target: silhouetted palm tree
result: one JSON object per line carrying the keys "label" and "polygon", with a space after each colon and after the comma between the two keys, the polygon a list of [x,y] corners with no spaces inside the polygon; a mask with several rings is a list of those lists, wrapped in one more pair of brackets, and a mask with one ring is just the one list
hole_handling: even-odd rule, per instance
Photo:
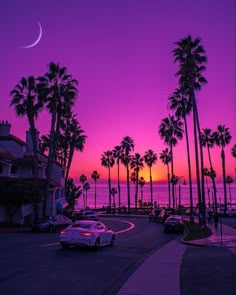
{"label": "silhouetted palm tree", "polygon": [[236,180],[236,144],[234,144],[234,145],[231,149],[231,154],[235,159],[235,182]]}
{"label": "silhouetted palm tree", "polygon": [[163,164],[167,166],[167,171],[168,187],[168,206],[171,207],[171,202],[170,185],[170,174],[169,163],[171,163],[172,156],[170,150],[167,148],[163,150],[162,151],[160,154],[160,158],[163,163]]}
{"label": "silhouetted palm tree", "polygon": [[[202,146],[207,148],[209,162],[210,164],[210,171],[208,171],[208,175],[211,171],[215,170],[213,168],[210,151],[210,148],[213,148],[215,141],[214,135],[211,129],[207,128],[203,129],[200,135],[200,141]],[[214,202],[215,212],[217,212],[217,201],[216,188],[215,177],[212,176],[215,174],[211,174],[212,184],[213,184]],[[203,171],[204,173],[205,176],[205,171]]]}
{"label": "silhouetted palm tree", "polygon": [[87,203],[87,192],[90,188],[90,184],[87,182],[86,181],[83,185],[83,189],[84,189],[86,193],[85,202],[85,208],[88,208]]}
{"label": "silhouetted palm tree", "polygon": [[174,169],[173,152],[173,148],[178,142],[179,139],[180,141],[183,137],[183,127],[182,129],[183,124],[181,120],[170,115],[164,119],[163,118],[159,127],[159,134],[161,138],[162,139],[163,139],[165,143],[169,145],[170,149],[171,157],[171,175],[172,193],[172,197],[173,207],[175,207],[175,200],[174,185],[172,179],[174,175]]}
{"label": "silhouetted palm tree", "polygon": [[136,174],[135,180],[136,184],[135,189],[135,209],[137,209],[138,197],[138,189],[139,171],[142,170],[144,168],[144,164],[143,162],[144,160],[139,153],[134,153],[136,154],[132,156],[130,166],[133,169]]}
{"label": "silhouetted palm tree", "polygon": [[115,208],[116,207],[115,200],[115,196],[117,193],[117,192],[116,188],[111,188],[111,194],[113,198],[113,205],[111,205]]}
{"label": "silhouetted palm tree", "polygon": [[153,164],[155,164],[157,161],[157,154],[153,151],[149,149],[149,150],[145,152],[144,159],[145,162],[149,169],[150,183],[151,202],[151,206],[153,207],[153,194],[152,177],[152,169],[151,171]]}
{"label": "silhouetted palm tree", "polygon": [[[174,58],[175,58],[174,62],[179,62],[179,69],[176,74],[179,78],[179,85],[185,89],[187,89],[190,94],[190,99],[193,105],[194,140],[195,154],[196,168],[196,172],[198,195],[198,200],[203,218],[200,222],[205,226],[205,196],[204,179],[203,170],[204,166],[203,155],[202,147],[200,143],[200,125],[197,104],[196,100],[195,91],[199,91],[203,85],[207,83],[207,80],[201,75],[206,69],[205,65],[207,61],[205,54],[205,50],[201,44],[201,39],[199,38],[192,39],[190,35],[174,43],[177,47],[173,51]],[[200,153],[200,162],[199,159],[199,151]]]}
{"label": "silhouetted palm tree", "polygon": [[227,200],[226,181],[226,175],[225,158],[225,154],[224,150],[225,146],[229,144],[232,138],[231,134],[230,133],[229,128],[225,127],[225,125],[219,125],[218,124],[217,129],[213,134],[215,141],[216,145],[220,147],[221,149],[222,168],[223,176],[224,194],[224,214],[226,214],[227,208]]}
{"label": "silhouetted palm tree", "polygon": [[190,196],[190,221],[193,222],[193,201],[192,180],[191,163],[190,156],[189,137],[188,132],[187,115],[188,115],[192,112],[192,108],[193,108],[188,89],[186,89],[182,86],[174,91],[173,95],[168,98],[169,100],[169,105],[170,109],[175,111],[175,117],[183,119],[184,123],[185,136],[186,140],[187,155],[188,163],[188,169]]}
{"label": "silhouetted palm tree", "polygon": [[95,172],[94,170],[91,176],[92,180],[93,179],[95,183],[95,191],[94,202],[95,202],[94,205],[96,210],[96,198],[97,200],[96,195],[96,185],[97,181],[100,177],[99,173],[95,170]]}
{"label": "silhouetted palm tree", "polygon": [[141,193],[141,203],[143,203],[143,188],[146,182],[144,178],[145,177],[140,177],[138,182],[140,187]]}
{"label": "silhouetted palm tree", "polygon": [[87,178],[83,173],[80,177],[80,181],[82,184],[82,189],[83,187],[82,192],[83,196],[84,210],[86,207],[86,202],[84,192],[84,184],[86,183],[87,179]]}
{"label": "silhouetted palm tree", "polygon": [[107,168],[108,170],[108,181],[109,197],[109,211],[111,207],[111,185],[110,170],[113,166],[115,162],[112,151],[109,151],[109,150],[105,152],[101,155],[101,165]]}
{"label": "silhouetted palm tree", "polygon": [[[14,106],[15,108],[16,115],[20,117],[27,117],[29,125],[29,129],[31,136],[33,151],[33,176],[36,183],[38,179],[38,134],[37,130],[35,126],[35,121],[37,118],[39,113],[43,107],[43,101],[39,97],[37,89],[37,82],[33,76],[29,76],[28,78],[23,77],[20,81],[10,93],[13,97],[10,103],[10,106]],[[38,204],[34,204],[34,208],[35,214],[34,218],[38,220]]]}
{"label": "silhouetted palm tree", "polygon": [[120,180],[120,163],[122,155],[122,147],[118,145],[114,147],[113,152],[113,156],[115,160],[116,158],[116,162],[118,171],[117,170],[118,176],[117,174],[118,178],[118,206],[120,209],[121,203],[121,197]]}
{"label": "silhouetted palm tree", "polygon": [[43,206],[42,210],[44,216],[46,215],[48,195],[49,195],[49,186],[51,177],[52,169],[53,162],[55,158],[56,147],[57,147],[63,117],[71,114],[71,109],[74,105],[77,97],[77,92],[78,92],[76,87],[78,83],[76,79],[72,79],[72,76],[67,74],[67,67],[60,67],[58,63],[50,62],[48,72],[46,72],[44,76],[38,78],[39,83],[38,85],[38,89],[40,96],[45,102],[47,108],[51,116],[50,137],[48,159],[45,192]]}
{"label": "silhouetted palm tree", "polygon": [[232,202],[231,191],[231,186],[230,186],[232,182],[233,184],[233,178],[231,176],[227,176],[226,179],[226,183],[228,184],[229,188],[229,194],[230,198],[229,202],[230,206],[232,206]]}
{"label": "silhouetted palm tree", "polygon": [[128,209],[129,214],[130,212],[130,190],[129,173],[129,166],[131,159],[130,152],[134,150],[134,142],[132,138],[128,136],[125,136],[121,142],[122,152],[121,162],[123,163],[126,168],[127,180],[127,193]]}

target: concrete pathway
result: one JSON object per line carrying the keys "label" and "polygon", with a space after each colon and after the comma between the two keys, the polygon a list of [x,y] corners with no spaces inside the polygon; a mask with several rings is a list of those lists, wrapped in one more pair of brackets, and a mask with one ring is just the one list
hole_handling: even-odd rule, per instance
{"label": "concrete pathway", "polygon": [[181,244],[178,240],[173,240],[152,255],[146,260],[144,262],[140,268],[138,268],[123,286],[117,294],[118,295],[154,295],[158,294],[165,295],[175,294],[176,295],[180,295],[180,277],[179,277],[182,258],[185,252],[186,246]]}

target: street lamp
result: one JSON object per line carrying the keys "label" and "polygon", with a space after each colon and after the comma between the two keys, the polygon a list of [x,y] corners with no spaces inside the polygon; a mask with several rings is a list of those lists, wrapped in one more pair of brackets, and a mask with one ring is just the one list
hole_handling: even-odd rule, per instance
{"label": "street lamp", "polygon": [[179,188],[179,211],[180,213],[181,201],[181,184],[186,185],[186,182],[184,176],[177,176],[178,180]]}

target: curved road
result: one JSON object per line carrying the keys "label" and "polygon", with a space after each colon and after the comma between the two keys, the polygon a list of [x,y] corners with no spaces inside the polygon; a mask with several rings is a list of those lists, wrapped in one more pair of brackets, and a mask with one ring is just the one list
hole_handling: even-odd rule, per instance
{"label": "curved road", "polygon": [[[156,250],[167,244],[170,240],[178,238],[178,235],[166,235],[163,231],[163,225],[155,223],[151,223],[145,218],[128,218],[120,220],[117,218],[104,218],[100,219],[112,229],[116,232],[116,242],[114,247],[105,247],[96,251],[85,248],[73,248],[66,250],[61,249],[58,243],[58,234],[39,233],[11,234],[2,234],[0,237],[0,250],[1,270],[0,279],[1,293],[11,295],[19,294],[30,295],[54,294],[61,295],[72,293],[83,295],[112,295],[117,293],[120,288],[141,263]],[[126,230],[131,227],[130,223],[136,225],[130,230]]]}

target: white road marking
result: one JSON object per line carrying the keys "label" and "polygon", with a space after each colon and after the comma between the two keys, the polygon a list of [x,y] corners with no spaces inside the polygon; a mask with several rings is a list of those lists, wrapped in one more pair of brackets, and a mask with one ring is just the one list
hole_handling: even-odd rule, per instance
{"label": "white road marking", "polygon": [[[115,220],[118,221],[129,224],[130,226],[126,229],[119,231],[115,232],[116,235],[124,233],[131,230],[135,227],[135,224],[132,223],[124,220]],[[59,245],[59,242],[54,243],[44,244],[40,245],[40,247],[48,247],[56,245]],[[113,220],[114,222],[114,219],[106,219],[109,220]]]}

